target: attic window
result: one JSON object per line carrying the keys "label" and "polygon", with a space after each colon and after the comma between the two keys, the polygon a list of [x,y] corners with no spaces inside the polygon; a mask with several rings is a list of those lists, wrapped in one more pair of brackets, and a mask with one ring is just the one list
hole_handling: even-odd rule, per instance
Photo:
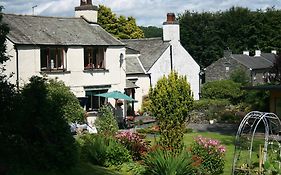
{"label": "attic window", "polygon": [[64,48],[60,48],[52,47],[53,48],[49,47],[51,48],[41,48],[40,51],[41,69],[43,71],[60,70],[64,70],[65,66],[64,65],[64,55],[65,53]]}
{"label": "attic window", "polygon": [[84,69],[105,69],[105,54],[106,48],[102,47],[87,47],[85,48],[84,49]]}

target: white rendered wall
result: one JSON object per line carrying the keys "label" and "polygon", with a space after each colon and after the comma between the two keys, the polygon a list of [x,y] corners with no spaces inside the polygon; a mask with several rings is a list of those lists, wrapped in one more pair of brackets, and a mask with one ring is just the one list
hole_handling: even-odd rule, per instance
{"label": "white rendered wall", "polygon": [[79,17],[83,16],[84,18],[90,22],[97,23],[97,20],[98,12],[94,10],[78,10],[80,11],[75,11],[75,17]]}
{"label": "white rendered wall", "polygon": [[179,30],[180,32],[179,24],[164,24],[163,27],[163,41],[169,41],[174,40],[179,41],[180,39],[180,34]]}
{"label": "white rendered wall", "polygon": [[[29,82],[29,78],[35,75],[42,76],[42,74],[46,74],[48,78],[56,78],[63,81],[73,92],[77,97],[85,97],[85,93],[84,86],[90,86],[111,85],[111,89],[109,91],[117,90],[123,92],[126,85],[126,76],[125,72],[126,62],[124,61],[121,66],[119,61],[121,52],[125,56],[125,48],[117,46],[115,47],[109,47],[107,48],[105,56],[106,71],[90,71],[84,72],[84,51],[82,47],[69,47],[66,56],[65,67],[67,70],[66,72],[52,73],[45,72],[41,73],[40,62],[40,48],[31,46],[22,46],[18,48],[19,72],[19,83],[21,87],[25,84]],[[14,76],[9,80],[15,84],[16,82],[16,53],[13,44],[7,40],[7,52],[11,57],[11,59],[5,63],[7,71],[5,72],[8,76],[10,73],[14,73]]]}
{"label": "white rendered wall", "polygon": [[165,52],[162,55],[155,63],[148,72],[149,73],[151,74],[151,81],[153,88],[156,85],[157,81],[165,75],[166,76],[168,76],[171,71],[170,54],[170,48],[167,48]]}
{"label": "white rendered wall", "polygon": [[142,75],[127,75],[127,79],[136,79],[138,80],[134,83],[140,88],[136,88],[135,91],[135,100],[139,101],[133,104],[135,104],[134,108],[136,112],[137,111],[141,109],[141,106],[143,101],[143,97],[147,95],[148,95],[150,86],[150,80],[148,75],[144,74]]}
{"label": "white rendered wall", "polygon": [[[23,86],[30,81],[28,79],[34,75],[40,75],[40,50],[38,47],[34,46],[17,46],[18,52],[18,67],[19,73],[18,71],[19,79],[19,84],[21,88]],[[9,75],[9,74],[13,73],[13,77],[10,80],[11,83],[16,84],[16,76],[17,72],[16,65],[16,51],[14,48],[14,44],[7,40],[7,53],[10,57],[10,60],[3,64],[6,64],[6,69],[5,74]]]}
{"label": "white rendered wall", "polygon": [[[175,40],[170,42],[172,46],[172,52],[173,54],[172,59],[173,69],[179,73],[179,75],[184,75],[187,77],[187,81],[190,83],[191,91],[192,89],[194,99],[197,100],[199,99],[199,77],[200,67],[194,60],[191,56],[182,46],[178,41]],[[154,87],[159,79],[163,77],[164,75],[167,76],[171,71],[170,49],[169,47],[152,67],[149,71],[149,73],[151,73],[152,86]]]}
{"label": "white rendered wall", "polygon": [[174,70],[178,72],[181,75],[186,75],[187,80],[190,84],[191,89],[195,100],[199,100],[199,97],[200,79],[199,75],[200,71],[200,67],[192,57],[185,49],[180,43],[180,42],[173,41],[171,42],[173,49],[173,62]]}

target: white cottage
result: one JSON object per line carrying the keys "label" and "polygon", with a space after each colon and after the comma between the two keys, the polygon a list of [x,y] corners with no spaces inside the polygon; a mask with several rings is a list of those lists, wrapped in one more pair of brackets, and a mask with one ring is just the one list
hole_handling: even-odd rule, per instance
{"label": "white cottage", "polygon": [[175,19],[175,13],[167,13],[167,21],[163,23],[163,38],[134,39],[122,40],[126,45],[126,59],[127,65],[126,75],[128,80],[134,83],[140,88],[133,90],[135,99],[139,102],[135,104],[135,111],[141,108],[142,101],[144,96],[147,95],[151,85],[153,87],[162,76],[167,75],[173,70],[177,71],[181,75],[185,75],[187,78],[187,80],[190,84],[193,95],[195,100],[199,100],[199,77],[200,67],[195,61],[189,53],[183,47],[180,42],[180,30],[179,23]]}
{"label": "white cottage", "polygon": [[45,75],[49,78],[56,78],[63,81],[71,90],[75,95],[83,101],[87,101],[86,110],[91,111],[98,109],[103,104],[105,99],[102,97],[93,96],[96,94],[117,90],[123,92],[126,85],[125,60],[123,60],[125,55],[125,45],[108,33],[97,24],[97,6],[92,5],[91,0],[81,0],[80,6],[75,8],[76,17],[67,18],[63,17],[30,16],[26,15],[3,14],[3,22],[9,25],[10,31],[7,37],[7,53],[11,59],[5,63],[7,74],[13,73],[14,75],[10,80],[20,88],[28,82],[30,77],[34,75]]}

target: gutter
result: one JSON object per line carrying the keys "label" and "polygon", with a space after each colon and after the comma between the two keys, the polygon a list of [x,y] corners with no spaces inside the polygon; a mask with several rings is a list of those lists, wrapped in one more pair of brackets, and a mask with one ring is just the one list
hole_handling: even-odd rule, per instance
{"label": "gutter", "polygon": [[170,60],[171,66],[170,64],[171,68],[171,71],[173,71],[173,58],[172,45],[170,45]]}

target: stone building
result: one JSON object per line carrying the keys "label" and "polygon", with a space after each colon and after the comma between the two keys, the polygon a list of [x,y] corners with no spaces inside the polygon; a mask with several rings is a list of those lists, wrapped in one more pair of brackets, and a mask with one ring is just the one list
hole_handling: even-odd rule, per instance
{"label": "stone building", "polygon": [[274,63],[276,56],[276,51],[272,51],[272,53],[261,53],[261,51],[260,50],[256,50],[254,56],[250,56],[248,51],[244,51],[243,54],[233,54],[229,51],[225,51],[224,56],[209,66],[205,68],[205,81],[208,82],[212,81],[219,80],[229,79],[232,72],[238,69],[244,70],[248,76],[250,81],[252,85],[269,82],[269,78],[270,72],[274,64]]}

